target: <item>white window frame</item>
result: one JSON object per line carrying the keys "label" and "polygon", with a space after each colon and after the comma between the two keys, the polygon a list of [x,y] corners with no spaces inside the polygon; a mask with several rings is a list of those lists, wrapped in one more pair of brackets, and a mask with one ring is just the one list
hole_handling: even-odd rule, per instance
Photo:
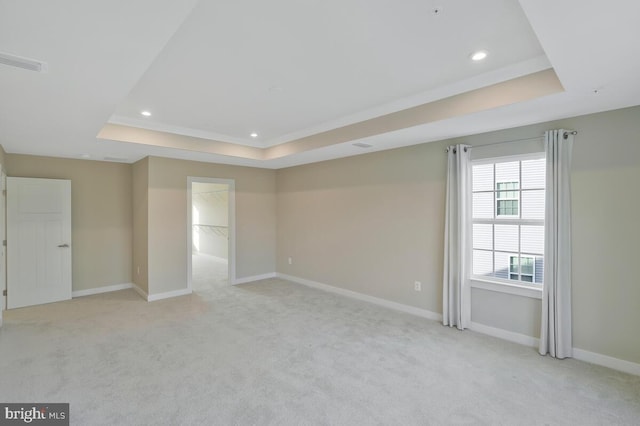
{"label": "white window frame", "polygon": [[[472,274],[470,278],[471,287],[498,292],[518,295],[538,299],[542,299],[542,291],[544,283],[540,284],[534,282],[530,283],[496,277],[477,276]],[[471,219],[471,224],[513,224],[516,217],[518,225],[544,225],[544,220],[519,219],[521,212],[521,203],[519,198],[518,208],[519,216],[501,215],[497,218],[497,192],[493,204],[495,218],[491,219]],[[471,161],[471,167],[478,165],[489,164],[494,164],[500,162],[523,161],[541,159],[545,158],[545,152],[536,152],[527,154],[484,158]],[[533,254],[524,253],[520,251],[520,237],[518,237],[518,252],[521,257],[534,257],[534,280],[535,282],[535,258],[541,256]],[[522,177],[520,168],[519,185],[518,192],[527,191],[521,188]],[[495,185],[495,168],[494,171],[494,191],[498,192]],[[495,249],[491,251],[495,254]]]}

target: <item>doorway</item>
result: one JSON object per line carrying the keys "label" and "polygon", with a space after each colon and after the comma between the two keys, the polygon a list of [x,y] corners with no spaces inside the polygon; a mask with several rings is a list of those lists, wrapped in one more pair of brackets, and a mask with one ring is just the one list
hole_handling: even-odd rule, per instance
{"label": "doorway", "polygon": [[235,184],[233,180],[223,179],[189,177],[188,182],[188,227],[187,231],[189,252],[188,257],[188,288],[197,292],[208,292],[233,284],[235,279]]}

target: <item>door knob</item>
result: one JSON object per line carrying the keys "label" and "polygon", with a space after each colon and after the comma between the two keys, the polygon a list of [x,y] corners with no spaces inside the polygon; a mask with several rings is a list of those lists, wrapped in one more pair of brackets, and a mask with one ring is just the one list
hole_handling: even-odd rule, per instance
{"label": "door knob", "polygon": [[65,243],[65,244],[58,245],[57,247],[62,248],[68,248],[69,246],[69,245]]}

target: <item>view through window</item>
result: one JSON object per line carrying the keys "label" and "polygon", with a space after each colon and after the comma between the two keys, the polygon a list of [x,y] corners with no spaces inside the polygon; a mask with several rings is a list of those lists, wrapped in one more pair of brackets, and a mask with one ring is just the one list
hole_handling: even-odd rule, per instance
{"label": "view through window", "polygon": [[542,284],[544,263],[544,215],[545,185],[545,158],[523,157],[518,158],[510,157],[507,161],[501,160],[474,162],[472,172],[472,235],[473,257],[472,273],[474,277],[510,282],[517,281],[521,283]]}

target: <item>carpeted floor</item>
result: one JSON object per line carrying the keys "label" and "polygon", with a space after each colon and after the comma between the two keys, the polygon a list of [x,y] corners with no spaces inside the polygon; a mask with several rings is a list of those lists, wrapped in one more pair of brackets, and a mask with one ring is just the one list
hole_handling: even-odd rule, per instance
{"label": "carpeted floor", "polygon": [[201,253],[196,253],[192,255],[192,289],[195,291],[204,291],[229,285],[228,280],[228,262],[224,259]]}
{"label": "carpeted floor", "polygon": [[148,303],[129,290],[81,298],[70,301],[4,312],[6,321],[0,332],[0,402],[70,402],[73,425],[593,425],[640,424],[640,378],[573,360],[559,361],[537,355],[535,350],[471,332],[461,332],[428,320],[275,279],[237,286],[228,286],[177,298]]}

